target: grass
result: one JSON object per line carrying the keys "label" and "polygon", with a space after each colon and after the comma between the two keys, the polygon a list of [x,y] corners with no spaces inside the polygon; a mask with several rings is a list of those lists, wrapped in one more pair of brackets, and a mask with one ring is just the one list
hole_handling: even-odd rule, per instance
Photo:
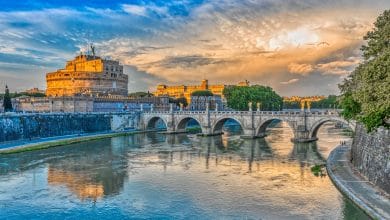
{"label": "grass", "polygon": [[202,132],[201,127],[197,126],[193,126],[195,127],[188,127],[186,128],[186,132],[193,133],[197,133]]}
{"label": "grass", "polygon": [[12,149],[1,151],[0,150],[0,155],[19,153],[31,151],[47,149],[49,148],[67,145],[77,143],[95,140],[106,138],[114,137],[123,136],[131,134],[143,133],[148,131],[133,131],[129,132],[113,133],[104,134],[82,137],[78,137],[62,140],[61,139],[54,141],[45,142],[34,144],[29,145],[25,147],[17,147]]}

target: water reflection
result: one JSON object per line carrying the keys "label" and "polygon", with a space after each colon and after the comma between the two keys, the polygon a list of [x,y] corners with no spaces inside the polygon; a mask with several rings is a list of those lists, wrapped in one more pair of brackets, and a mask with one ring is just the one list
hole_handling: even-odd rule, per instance
{"label": "water reflection", "polygon": [[[309,169],[313,164],[322,163],[327,154],[340,138],[346,138],[340,133],[329,132],[332,126],[327,126],[319,132],[321,143],[295,144],[290,142],[291,130],[282,123],[269,129],[269,136],[264,139],[244,140],[234,135],[228,135],[209,137],[199,137],[195,135],[168,135],[157,133],[149,133],[106,139],[45,150],[14,155],[1,156],[0,171],[0,207],[6,216],[20,217],[21,210],[28,210],[24,217],[57,218],[74,217],[77,212],[84,218],[213,218],[257,218],[272,219],[289,218],[296,219],[317,218],[321,219],[356,218],[367,218],[364,214],[341,195],[327,177],[315,177]],[[98,209],[92,209],[88,202],[92,202]],[[232,127],[229,134],[235,134]]]}

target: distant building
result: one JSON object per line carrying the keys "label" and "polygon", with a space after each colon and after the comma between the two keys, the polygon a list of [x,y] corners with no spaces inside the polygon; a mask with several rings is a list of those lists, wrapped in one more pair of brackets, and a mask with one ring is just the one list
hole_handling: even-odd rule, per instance
{"label": "distant building", "polygon": [[123,73],[123,66],[117,61],[103,59],[94,55],[85,55],[81,54],[73,60],[67,62],[65,69],[60,69],[55,72],[47,73],[46,78],[47,86],[46,95],[50,97],[73,96],[85,95],[90,96],[103,96],[114,95],[127,96],[128,92],[128,76]]}
{"label": "distant building", "polygon": [[161,110],[165,111],[169,110],[169,97],[150,97],[134,98],[114,96],[98,97],[75,96],[71,97],[30,97],[25,96],[12,99],[15,112],[116,112],[133,111],[146,110],[150,110],[152,106],[156,110]]}
{"label": "distant building", "polygon": [[[209,85],[208,81],[209,80],[205,79],[203,79],[200,85],[189,85],[169,86],[161,84],[157,86],[157,90],[153,94],[156,96],[168,96],[176,98],[184,97],[186,98],[188,103],[191,103],[191,96],[192,92],[200,90],[210,90],[214,95],[218,95],[223,98],[224,98],[223,93],[224,88],[228,86],[228,85],[219,84],[215,85]],[[249,81],[244,81],[246,82],[240,82],[239,81],[238,86],[249,86]]]}
{"label": "distant building", "polygon": [[29,89],[24,92],[27,94],[35,94],[40,93],[45,94],[45,90],[41,90],[37,88],[31,88],[33,89]]}
{"label": "distant building", "polygon": [[224,109],[224,107],[221,96],[217,95],[213,95],[215,96],[191,96],[191,103],[189,107],[190,110],[197,111],[202,111],[206,110],[207,103],[209,105],[209,109],[212,110],[216,110],[217,106],[219,111]]}

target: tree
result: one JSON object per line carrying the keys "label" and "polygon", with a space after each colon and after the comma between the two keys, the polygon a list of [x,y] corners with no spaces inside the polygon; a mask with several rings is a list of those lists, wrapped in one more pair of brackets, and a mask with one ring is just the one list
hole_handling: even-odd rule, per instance
{"label": "tree", "polygon": [[328,97],[319,101],[312,102],[311,107],[312,108],[320,109],[325,108],[330,108],[330,105],[333,109],[333,106],[337,106],[339,105],[337,100],[337,96],[333,95],[329,95]]}
{"label": "tree", "polygon": [[12,105],[11,98],[9,92],[8,86],[6,84],[5,91],[3,102],[4,111],[7,112],[9,112],[13,110]]}
{"label": "tree", "polygon": [[211,91],[207,90],[198,90],[193,92],[192,91],[191,96],[213,96],[213,93]]}
{"label": "tree", "polygon": [[183,107],[187,107],[188,105],[187,99],[185,97],[181,97],[179,98],[169,98],[169,103],[173,103],[177,106],[180,106],[180,104],[183,104]]}
{"label": "tree", "polygon": [[231,108],[238,110],[249,110],[248,103],[253,102],[253,109],[257,108],[256,107],[256,103],[260,103],[261,110],[277,110],[281,109],[283,105],[283,101],[282,97],[277,94],[272,88],[264,86],[259,85],[255,85],[246,87],[242,86],[230,86],[225,88],[223,92],[224,95],[227,100],[227,105]]}
{"label": "tree", "polygon": [[155,95],[151,94],[148,90],[148,92],[139,92],[129,93],[128,96],[130,97],[137,98],[148,97],[152,97]]}
{"label": "tree", "polygon": [[339,85],[342,95],[340,99],[343,110],[342,115],[348,119],[354,119],[364,124],[369,132],[380,126],[389,127],[390,103],[390,94],[389,90],[390,86],[390,10],[386,10],[379,16],[374,24],[373,30],[368,32],[364,39],[368,43],[361,47],[363,54],[363,60],[341,85]]}

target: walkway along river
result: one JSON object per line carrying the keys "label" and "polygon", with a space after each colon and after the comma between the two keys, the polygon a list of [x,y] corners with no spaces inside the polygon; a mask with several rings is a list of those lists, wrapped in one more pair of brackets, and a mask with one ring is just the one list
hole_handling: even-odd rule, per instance
{"label": "walkway along river", "polygon": [[38,151],[7,155],[0,155],[0,219],[36,218],[41,219],[61,219],[69,217],[75,219],[97,218],[101,219],[136,218],[216,219],[225,218],[276,219],[369,219],[364,213],[339,193],[327,176],[315,176],[311,171],[311,167],[316,164],[322,164],[329,153],[341,140],[350,140],[340,129],[335,129],[333,125],[323,125],[318,133],[319,142],[294,144],[290,142],[291,130],[286,124],[282,123],[271,130],[269,136],[264,139],[244,140],[233,133],[229,135],[209,137],[199,137],[191,134],[169,135],[150,133],[116,137]]}

